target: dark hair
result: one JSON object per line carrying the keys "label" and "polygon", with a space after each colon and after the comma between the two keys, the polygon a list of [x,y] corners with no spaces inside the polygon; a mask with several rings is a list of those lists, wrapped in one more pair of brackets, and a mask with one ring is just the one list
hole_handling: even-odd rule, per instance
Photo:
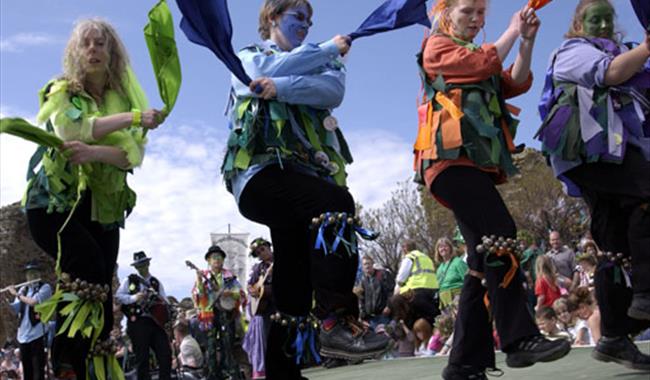
{"label": "dark hair", "polygon": [[582,303],[588,306],[593,306],[594,302],[591,291],[586,287],[579,287],[570,293],[568,300],[568,311],[572,312],[578,309]]}
{"label": "dark hair", "polygon": [[415,240],[409,238],[404,241],[402,245],[403,247],[407,252],[407,253],[413,251],[417,249],[417,244]]}
{"label": "dark hair", "polygon": [[271,23],[269,20],[275,18],[283,13],[288,9],[302,6],[306,6],[308,10],[310,20],[313,14],[313,9],[308,0],[266,0],[263,5],[260,11],[258,31],[262,39],[266,40],[270,38]]}
{"label": "dark hair", "polygon": [[536,317],[541,319],[548,320],[552,319],[557,318],[557,316],[553,308],[546,306],[541,308],[536,312]]}
{"label": "dark hair", "polygon": [[183,321],[178,321],[174,327],[174,330],[179,332],[180,334],[184,336],[189,335],[189,325],[188,323]]}

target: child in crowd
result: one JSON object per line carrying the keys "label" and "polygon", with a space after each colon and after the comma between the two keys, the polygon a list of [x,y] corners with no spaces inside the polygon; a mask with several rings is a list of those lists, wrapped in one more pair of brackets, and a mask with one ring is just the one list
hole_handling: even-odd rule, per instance
{"label": "child in crowd", "polygon": [[538,326],[541,332],[549,339],[555,340],[558,339],[566,339],[572,342],[572,337],[567,331],[563,331],[559,328],[558,323],[558,319],[556,314],[552,307],[541,307],[536,313],[536,318]]}
{"label": "child in crowd", "polygon": [[429,342],[429,350],[442,355],[445,355],[449,353],[451,346],[450,337],[452,337],[455,318],[454,308],[450,307],[442,311],[440,315],[436,317],[434,328],[434,332]]}
{"label": "child in crowd", "polygon": [[568,333],[572,338],[575,337],[575,319],[573,315],[569,310],[568,303],[568,298],[564,296],[557,299],[553,304],[553,309],[557,317],[557,324],[559,329]]}
{"label": "child in crowd", "polygon": [[540,255],[536,261],[536,272],[537,276],[535,286],[535,294],[537,297],[537,304],[535,309],[538,310],[545,306],[548,307],[552,307],[554,301],[561,297],[561,291],[558,283],[556,269],[551,258],[546,255]]}
{"label": "child in crowd", "polygon": [[393,320],[389,324],[385,326],[385,331],[395,342],[395,349],[393,353],[393,357],[411,357],[415,356],[415,336],[413,332],[407,328],[403,321],[398,321]]}
{"label": "child in crowd", "polygon": [[429,345],[431,339],[433,335],[432,327],[430,323],[422,318],[417,320],[414,324],[413,329],[413,333],[415,337],[415,345],[416,349],[414,355],[422,357],[435,355],[435,351],[430,350]]}
{"label": "child in crowd", "polygon": [[597,265],[597,261],[596,256],[590,253],[585,252],[577,257],[577,262],[576,273],[574,274],[573,285],[574,290],[579,287],[588,287],[593,293],[594,287],[594,275]]}
{"label": "child in crowd", "polygon": [[595,302],[591,291],[585,287],[579,287],[570,294],[568,300],[568,310],[577,317],[576,328],[576,333],[574,343],[576,345],[595,345],[601,337],[600,326],[601,318],[598,306]]}

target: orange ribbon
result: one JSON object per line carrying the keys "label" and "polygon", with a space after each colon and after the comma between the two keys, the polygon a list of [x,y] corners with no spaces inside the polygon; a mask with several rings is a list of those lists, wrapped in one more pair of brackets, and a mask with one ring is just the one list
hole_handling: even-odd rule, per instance
{"label": "orange ribbon", "polygon": [[503,281],[499,286],[503,288],[507,288],[515,276],[519,265],[517,259],[513,253],[508,251],[503,248],[499,248],[501,249],[497,249],[496,256],[499,257],[505,256],[509,256],[511,260],[511,267],[504,277]]}
{"label": "orange ribbon", "polygon": [[452,149],[460,147],[462,144],[461,125],[461,119],[464,115],[461,109],[461,105],[462,89],[454,89],[449,92],[450,96],[448,96],[440,92],[437,93],[435,99],[443,108],[441,115],[440,125],[442,128],[442,145],[444,149]]}
{"label": "orange ribbon", "polygon": [[530,7],[534,9],[534,10],[538,10],[540,9],[552,1],[553,0],[529,0],[528,5]]}

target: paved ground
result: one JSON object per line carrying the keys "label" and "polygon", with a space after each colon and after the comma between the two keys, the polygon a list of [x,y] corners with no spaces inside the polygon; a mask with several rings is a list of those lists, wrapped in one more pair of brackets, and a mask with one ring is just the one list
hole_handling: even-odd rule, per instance
{"label": "paved ground", "polygon": [[[598,362],[590,358],[591,348],[574,348],[568,356],[554,363],[540,364],[524,369],[508,369],[505,364],[505,357],[502,353],[497,354],[497,366],[506,372],[502,377],[491,379],[506,380],[562,380],[566,379],[613,380],[650,380],[650,372],[641,372],[629,370],[619,365]],[[327,370],[322,368],[306,370],[302,373],[311,380],[412,380],[440,379],[440,374],[447,361],[446,357],[434,358],[421,358],[368,362],[360,365],[341,367]],[[639,344],[643,352],[650,354],[650,341]]]}

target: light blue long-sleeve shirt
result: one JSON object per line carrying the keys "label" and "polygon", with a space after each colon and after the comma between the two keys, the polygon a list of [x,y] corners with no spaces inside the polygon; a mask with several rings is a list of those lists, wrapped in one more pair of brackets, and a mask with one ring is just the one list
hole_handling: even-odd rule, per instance
{"label": "light blue long-sleeve shirt", "polygon": [[[318,109],[329,109],[336,108],[342,103],[345,91],[345,70],[342,64],[336,61],[341,54],[333,39],[319,44],[306,44],[296,48],[289,52],[282,51],[272,40],[266,40],[259,45],[262,51],[254,46],[241,50],[238,55],[247,74],[254,79],[265,77],[271,78],[276,86],[277,100],[284,103],[299,105],[305,105]],[[238,204],[244,188],[251,178],[273,162],[269,161],[262,164],[254,165],[232,178],[231,183],[233,194]],[[236,97],[259,97],[233,75],[231,80]]]}
{"label": "light blue long-sleeve shirt", "polygon": [[[42,323],[38,323],[32,326],[29,316],[29,309],[34,306],[25,305],[25,312],[23,313],[17,333],[17,339],[19,343],[24,344],[31,342],[43,336],[47,331],[47,327]],[[52,296],[52,289],[49,284],[45,283],[35,292],[36,284],[30,285],[25,288],[19,289],[18,293],[37,300],[37,304],[44,302]],[[12,309],[18,314],[20,312],[21,302],[17,297],[11,305]]]}
{"label": "light blue long-sleeve shirt", "polygon": [[[306,105],[320,109],[329,109],[337,107],[341,104],[345,90],[345,70],[334,63],[341,53],[333,40],[318,44],[305,44],[289,52],[281,51],[272,40],[267,40],[259,45],[261,51],[254,47],[242,49],[238,55],[247,74],[254,79],[265,77],[272,79],[276,87],[277,100],[284,103]],[[232,83],[236,96],[241,97],[258,97],[249,88],[233,76]]]}

